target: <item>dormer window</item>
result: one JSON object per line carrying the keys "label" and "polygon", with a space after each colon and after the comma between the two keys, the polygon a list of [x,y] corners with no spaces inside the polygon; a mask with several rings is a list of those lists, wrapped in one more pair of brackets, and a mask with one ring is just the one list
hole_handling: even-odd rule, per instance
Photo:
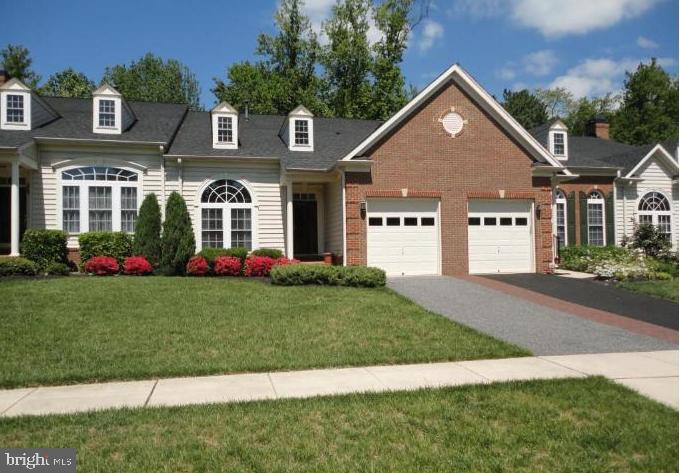
{"label": "dormer window", "polygon": [[99,126],[111,128],[115,127],[115,100],[110,100],[100,99],[99,102]]}
{"label": "dormer window", "polygon": [[553,138],[553,154],[556,156],[565,156],[565,133],[554,133]]}
{"label": "dormer window", "polygon": [[556,119],[551,125],[549,131],[549,148],[551,153],[560,160],[568,160],[568,130],[565,124],[560,119]]}
{"label": "dormer window", "polygon": [[313,129],[313,114],[307,109],[304,106],[300,105],[288,115],[288,136],[283,135],[284,141],[287,141],[289,149],[293,151],[313,151],[314,142]]}
{"label": "dormer window", "polygon": [[6,121],[9,123],[24,123],[25,119],[24,108],[24,95],[7,94]]}
{"label": "dormer window", "polygon": [[211,111],[211,119],[213,143],[213,148],[218,149],[238,149],[238,113],[236,109],[226,102],[222,102]]}

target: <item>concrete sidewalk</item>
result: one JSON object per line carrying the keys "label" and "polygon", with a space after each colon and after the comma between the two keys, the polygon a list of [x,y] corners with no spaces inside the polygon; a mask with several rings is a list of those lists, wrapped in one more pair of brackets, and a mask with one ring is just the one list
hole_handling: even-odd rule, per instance
{"label": "concrete sidewalk", "polygon": [[678,409],[678,350],[667,351],[528,357],[505,359],[332,369],[181,378],[66,386],[29,388],[0,391],[0,417],[72,413],[111,408],[157,406],[171,406],[273,399],[298,398],[364,392],[380,392],[534,379],[575,378],[596,375],[604,376],[674,408]]}

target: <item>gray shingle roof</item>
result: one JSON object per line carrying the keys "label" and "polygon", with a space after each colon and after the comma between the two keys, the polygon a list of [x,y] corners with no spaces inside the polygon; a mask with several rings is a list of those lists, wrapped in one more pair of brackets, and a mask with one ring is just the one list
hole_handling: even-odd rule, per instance
{"label": "gray shingle roof", "polygon": [[59,114],[58,118],[30,131],[16,131],[0,130],[0,147],[17,147],[30,142],[36,137],[103,140],[144,142],[169,144],[187,109],[187,105],[144,102],[127,102],[137,119],[133,124],[120,135],[108,135],[96,134],[92,132],[92,99],[85,99],[50,97],[42,97],[43,101]]}
{"label": "gray shingle roof", "polygon": [[283,116],[250,114],[247,120],[244,115],[239,115],[238,149],[213,149],[212,142],[211,116],[209,112],[189,112],[184,120],[168,153],[170,155],[187,155],[225,157],[279,157],[286,169],[327,170],[383,123],[379,121],[314,117],[314,152],[297,151],[290,151],[279,134],[287,118]]}

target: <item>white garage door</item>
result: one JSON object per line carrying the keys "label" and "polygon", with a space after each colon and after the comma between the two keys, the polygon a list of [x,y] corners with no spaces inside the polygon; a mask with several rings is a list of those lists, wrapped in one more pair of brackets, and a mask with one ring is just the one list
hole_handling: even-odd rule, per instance
{"label": "white garage door", "polygon": [[378,200],[372,199],[367,202],[367,218],[368,222],[367,241],[367,265],[384,269],[388,275],[420,275],[439,274],[439,236],[438,201],[418,199],[392,199]]}
{"label": "white garage door", "polygon": [[469,270],[470,274],[481,273],[503,273],[534,272],[533,255],[533,234],[531,212],[531,202],[519,200],[470,200],[468,206],[468,228]]}

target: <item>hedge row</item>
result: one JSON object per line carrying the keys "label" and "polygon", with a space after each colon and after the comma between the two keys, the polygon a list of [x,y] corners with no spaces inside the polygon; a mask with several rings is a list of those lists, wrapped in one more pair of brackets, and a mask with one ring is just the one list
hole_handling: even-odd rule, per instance
{"label": "hedge row", "polygon": [[354,287],[381,287],[386,285],[386,276],[383,270],[371,267],[352,266],[302,265],[296,265],[276,266],[272,268],[270,275],[273,284],[286,286],[313,285],[347,286]]}

